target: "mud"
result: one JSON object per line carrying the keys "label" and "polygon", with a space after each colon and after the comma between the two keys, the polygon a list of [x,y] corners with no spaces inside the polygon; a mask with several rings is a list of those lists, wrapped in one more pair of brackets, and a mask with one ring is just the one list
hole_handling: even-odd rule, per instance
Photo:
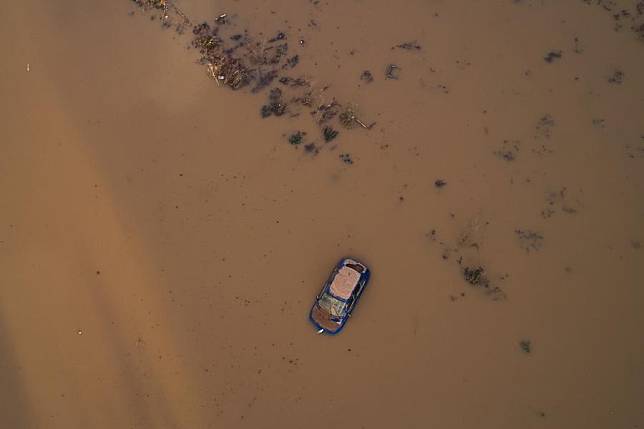
{"label": "mud", "polygon": [[[225,428],[248,427],[634,428],[644,426],[644,347],[642,341],[644,290],[644,122],[644,5],[641,1],[555,0],[365,2],[180,0],[180,14],[159,0],[146,10],[129,0],[104,2],[28,0],[4,4],[0,16],[0,196],[0,428]],[[353,255],[371,268],[372,278],[345,330],[336,337],[319,336],[307,319],[311,304],[338,258]],[[206,21],[209,30],[193,30]]]}

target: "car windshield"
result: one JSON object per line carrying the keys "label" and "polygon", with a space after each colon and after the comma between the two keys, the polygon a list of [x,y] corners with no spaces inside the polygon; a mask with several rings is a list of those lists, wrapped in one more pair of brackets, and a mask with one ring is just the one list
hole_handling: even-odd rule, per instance
{"label": "car windshield", "polygon": [[337,299],[325,292],[320,298],[318,302],[319,306],[330,314],[335,317],[343,317],[347,306],[347,303]]}

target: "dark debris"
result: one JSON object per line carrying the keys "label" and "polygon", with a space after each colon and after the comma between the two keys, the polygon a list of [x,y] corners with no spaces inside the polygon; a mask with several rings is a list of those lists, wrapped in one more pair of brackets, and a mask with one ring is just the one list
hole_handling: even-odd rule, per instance
{"label": "dark debris", "polygon": [[608,78],[608,83],[618,85],[623,83],[624,79],[624,73],[620,70],[615,70],[612,75]]}
{"label": "dark debris", "polygon": [[303,146],[306,153],[312,154],[314,155],[320,152],[319,151],[319,150],[315,144],[316,143],[310,143]]}
{"label": "dark debris", "polygon": [[552,63],[556,60],[558,60],[562,58],[563,52],[560,50],[553,50],[549,52],[544,56],[544,60],[548,63]]}
{"label": "dark debris", "polygon": [[299,55],[294,55],[286,60],[286,62],[284,66],[284,68],[286,67],[293,68],[299,63],[300,59],[299,60]]}
{"label": "dark debris", "polygon": [[346,153],[341,153],[339,156],[340,160],[344,163],[350,165],[354,163],[354,162],[350,154]]}
{"label": "dark debris", "polygon": [[298,131],[289,135],[288,140],[291,145],[299,145],[302,143],[304,138],[306,134],[307,133],[302,131]]}
{"label": "dark debris", "polygon": [[517,158],[520,147],[519,145],[519,141],[515,140],[511,141],[507,140],[504,140],[502,145],[500,149],[494,152],[498,157],[508,162],[513,161]]}
{"label": "dark debris", "polygon": [[278,32],[276,36],[268,40],[269,43],[273,43],[274,42],[283,40],[287,38],[286,34],[282,32]]}
{"label": "dark debris", "polygon": [[519,346],[522,351],[527,354],[530,354],[532,350],[532,345],[530,340],[525,339],[520,341],[519,342]]}
{"label": "dark debris", "polygon": [[385,78],[388,79],[393,80],[397,80],[399,79],[400,71],[400,67],[394,64],[389,64],[386,66],[385,73]]}
{"label": "dark debris", "polygon": [[[338,136],[337,126],[334,121],[350,129],[355,123],[369,130],[374,124],[367,125],[357,117],[350,103],[339,103],[334,99],[329,103],[324,103],[330,96],[324,92],[329,87],[317,88],[309,81],[302,77],[291,77],[286,74],[300,63],[300,56],[289,52],[288,35],[282,31],[267,39],[261,32],[253,36],[245,29],[240,28],[233,15],[222,13],[213,20],[195,25],[171,0],[131,0],[142,10],[148,14],[152,20],[160,20],[164,27],[177,24],[177,32],[183,33],[183,28],[192,28],[190,44],[199,54],[198,63],[204,66],[209,76],[220,86],[235,90],[245,90],[252,93],[266,92],[270,88],[268,99],[260,108],[260,117],[281,116],[288,112],[292,117],[300,114],[299,107],[304,106],[313,110],[312,117],[317,123],[325,142],[330,142]],[[304,144],[303,135],[295,133],[288,137],[290,143],[296,146],[302,145],[307,153],[318,153],[319,149],[314,143]],[[389,78],[397,78],[398,66],[391,64],[387,69]],[[366,69],[361,76],[361,80],[368,82],[373,81],[373,75]],[[399,46],[404,49],[418,49],[413,41]],[[311,19],[311,25],[318,26],[315,21]],[[304,45],[304,39],[298,41],[300,45]],[[279,82],[279,88],[273,86]]]}
{"label": "dark debris", "polygon": [[269,103],[261,107],[261,117],[265,118],[272,115],[281,116],[285,113],[286,109],[286,105],[282,99],[282,91],[278,88],[274,88],[270,91],[268,99]]}
{"label": "dark debris", "polygon": [[540,118],[537,123],[536,128],[537,133],[537,137],[544,138],[550,138],[552,128],[556,125],[554,118],[550,114],[546,114]]}
{"label": "dark debris", "polygon": [[360,76],[360,80],[365,81],[363,82],[369,83],[373,82],[374,78],[372,73],[368,70],[364,70],[361,74]]}
{"label": "dark debris", "polygon": [[325,127],[324,127],[322,131],[325,142],[329,142],[333,140],[338,136],[339,132],[331,127],[327,126]]}
{"label": "dark debris", "polygon": [[474,286],[478,286],[486,288],[490,287],[489,286],[489,281],[485,273],[485,269],[480,266],[474,266],[470,267],[463,267],[463,276],[466,282]]}
{"label": "dark debris", "polygon": [[395,49],[397,48],[407,50],[422,50],[421,45],[418,44],[417,41],[408,41],[410,42],[405,42],[395,46],[390,49]]}
{"label": "dark debris", "polygon": [[518,229],[514,231],[519,240],[521,247],[527,252],[535,251],[540,250],[543,244],[544,237],[539,233],[529,230],[522,230]]}

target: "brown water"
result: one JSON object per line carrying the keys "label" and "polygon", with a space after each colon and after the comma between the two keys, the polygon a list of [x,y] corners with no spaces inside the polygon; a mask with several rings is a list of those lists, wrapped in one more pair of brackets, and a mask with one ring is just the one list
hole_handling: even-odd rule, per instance
{"label": "brown water", "polygon": [[[298,70],[342,100],[356,102],[365,121],[377,121],[372,130],[344,130],[315,156],[289,144],[285,136],[299,128],[320,141],[309,117],[260,119],[258,111],[264,97],[216,87],[186,48],[189,39],[164,30],[125,0],[104,2],[28,0],[3,4],[0,16],[0,118],[0,428],[172,428],[289,427],[432,428],[644,428],[644,280],[644,44],[628,27],[639,20],[634,2],[532,1],[384,1],[312,2],[288,0],[255,2],[184,0],[179,5],[193,20],[210,19],[225,10],[253,34],[285,31],[301,60]],[[306,318],[311,304],[333,264],[345,254],[363,259],[373,271],[372,280],[345,332],[335,337],[318,336]],[[400,66],[399,80],[383,79],[389,62]],[[416,40],[421,50],[390,49],[393,45]],[[633,16],[616,19],[610,15],[627,6]],[[367,68],[376,79],[368,85],[358,77]],[[340,153],[349,153],[354,164],[341,162]]]}

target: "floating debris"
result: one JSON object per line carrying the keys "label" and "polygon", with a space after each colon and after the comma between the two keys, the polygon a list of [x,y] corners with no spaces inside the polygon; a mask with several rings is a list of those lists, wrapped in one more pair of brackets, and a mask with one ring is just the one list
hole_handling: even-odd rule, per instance
{"label": "floating debris", "polygon": [[601,118],[595,118],[593,119],[592,120],[592,125],[597,128],[605,128],[605,123],[606,123],[605,119]]}
{"label": "floating debris", "polygon": [[552,129],[555,125],[555,121],[553,117],[549,114],[545,114],[545,115],[541,117],[537,123],[536,128],[538,138],[543,138],[547,139],[550,138]]}
{"label": "floating debris", "polygon": [[635,143],[636,144],[627,143],[625,146],[627,156],[632,159],[639,158],[644,158],[644,134],[640,138],[639,144]]}
{"label": "floating debris", "polygon": [[549,52],[548,52],[544,58],[544,60],[548,63],[552,63],[556,60],[562,59],[562,54],[564,53],[560,50],[554,50]]}
{"label": "floating debris", "polygon": [[[634,0],[630,2],[618,2],[614,0],[581,0],[588,5],[597,5],[603,10],[610,14],[614,24],[614,31],[619,32],[628,27],[640,41],[644,41],[644,1],[638,0]],[[627,7],[627,3],[631,3],[631,8]]]}
{"label": "floating debris", "polygon": [[317,111],[320,115],[318,122],[320,124],[325,123],[336,117],[340,110],[340,106],[335,100],[330,103],[319,105]]}
{"label": "floating debris", "polygon": [[400,67],[394,64],[389,64],[386,66],[385,75],[386,79],[397,80],[399,79],[400,71]]}
{"label": "floating debris", "polygon": [[310,153],[315,155],[315,154],[319,153],[319,150],[315,144],[316,143],[310,143],[303,146],[306,153]]}
{"label": "floating debris", "polygon": [[463,267],[463,276],[466,282],[474,286],[480,286],[485,288],[489,287],[489,281],[485,274],[485,269],[479,265],[475,267]]}
{"label": "floating debris", "polygon": [[[160,18],[162,27],[165,28],[169,28],[174,25],[178,34],[183,34],[186,26],[192,26],[190,19],[172,2],[169,0],[132,0],[136,5],[144,11],[154,11],[161,12]],[[170,16],[170,10],[180,19],[175,18]],[[149,17],[154,20],[154,16]]]}
{"label": "floating debris", "polygon": [[216,23],[220,25],[227,24],[229,23],[228,14],[226,13],[222,13],[224,14],[219,15],[215,20]]}
{"label": "floating debris", "polygon": [[265,105],[261,107],[260,112],[262,118],[266,118],[270,116],[273,112],[273,110],[270,105]]}
{"label": "floating debris", "polygon": [[520,230],[518,229],[514,231],[518,237],[521,247],[527,252],[536,251],[542,248],[544,238],[542,235],[536,232],[528,230]]}
{"label": "floating debris", "polygon": [[305,135],[307,133],[302,131],[298,131],[289,135],[288,140],[291,145],[298,145],[302,143]]}
{"label": "floating debris", "polygon": [[294,56],[286,60],[286,62],[283,68],[287,67],[288,66],[290,68],[294,68],[299,62],[299,55],[294,55]]}
{"label": "floating debris", "polygon": [[447,182],[442,179],[438,179],[434,182],[434,186],[437,188],[441,188],[447,185]]}
{"label": "floating debris", "polygon": [[363,82],[369,83],[373,82],[374,78],[372,73],[368,70],[364,70],[361,74],[360,76],[360,80],[365,81]]}
{"label": "floating debris", "polygon": [[[258,72],[258,77],[254,86],[250,92],[256,93],[262,91],[266,87],[272,84],[273,80],[277,77],[277,70],[272,70],[265,73],[261,71]],[[232,88],[235,89],[237,88]]]}
{"label": "floating debris", "polygon": [[355,114],[351,108],[350,107],[346,109],[341,113],[340,112],[339,119],[340,123],[346,128],[352,128],[356,125],[355,118],[356,120]]}
{"label": "floating debris", "polygon": [[282,32],[278,32],[276,36],[268,40],[270,41],[267,42],[272,43],[281,40],[283,40],[287,38],[286,34]]}
{"label": "floating debris", "polygon": [[530,354],[532,350],[531,340],[522,340],[519,342],[519,346],[522,351],[527,354]]}
{"label": "floating debris", "polygon": [[503,140],[502,147],[498,150],[494,152],[498,157],[506,161],[514,161],[518,154],[520,148],[518,140],[508,141],[510,140]]}
{"label": "floating debris", "polygon": [[[446,240],[439,236],[437,229],[432,229],[425,235],[431,243],[435,243],[439,246],[441,251],[440,256],[445,261],[454,261],[457,265],[460,274],[467,284],[482,292],[487,296],[494,301],[500,301],[507,298],[506,293],[500,287],[493,283],[497,281],[503,281],[508,278],[507,274],[499,276],[490,276],[486,267],[480,262],[483,236],[483,229],[490,222],[484,222],[479,218],[475,218],[458,234],[455,240]],[[450,213],[451,218],[455,220],[455,213]]]}
{"label": "floating debris", "polygon": [[580,54],[584,52],[583,46],[582,45],[578,37],[574,37],[574,46],[573,51],[578,54]]}
{"label": "floating debris", "polygon": [[292,87],[297,87],[310,86],[309,82],[302,78],[293,78],[285,76],[279,79],[279,82],[284,85]]}
{"label": "floating debris", "polygon": [[613,74],[608,78],[608,82],[611,84],[622,84],[624,80],[624,73],[620,70],[615,70]]}
{"label": "floating debris", "polygon": [[421,46],[416,42],[418,41],[411,41],[409,42],[405,42],[395,46],[391,48],[392,50],[397,48],[407,50],[421,50]]}
{"label": "floating debris", "polygon": [[339,132],[331,127],[328,126],[323,128],[323,135],[325,142],[329,142],[333,140],[338,136]]}
{"label": "floating debris", "polygon": [[[317,123],[326,142],[335,139],[339,133],[332,121],[338,121],[340,125],[350,128],[356,124],[367,130],[372,127],[359,119],[352,104],[343,104],[332,98],[331,102],[323,102],[328,85],[317,89],[308,78],[286,75],[287,70],[290,74],[300,63],[300,54],[290,54],[287,34],[281,31],[266,40],[260,33],[254,37],[248,30],[240,29],[233,16],[223,12],[211,21],[195,24],[170,0],[132,0],[134,4],[149,14],[152,20],[160,19],[164,28],[176,25],[177,32],[183,33],[183,27],[193,28],[190,43],[198,52],[198,63],[204,66],[208,76],[220,86],[236,90],[245,89],[251,93],[259,93],[269,90],[268,99],[259,109],[260,117],[281,116],[288,112],[293,116],[299,116],[298,106],[310,107],[319,106],[312,111],[312,117]],[[306,145],[309,152],[317,153],[319,149],[315,146]],[[292,144],[297,145],[304,143],[296,139]],[[278,82],[283,90],[274,86]],[[300,45],[304,45],[304,40],[299,40]],[[369,73],[370,81],[374,77]]]}
{"label": "floating debris", "polygon": [[269,101],[273,103],[277,103],[282,101],[282,90],[278,88],[272,88],[269,94]]}
{"label": "floating debris", "polygon": [[286,104],[282,100],[282,91],[278,88],[273,88],[270,92],[268,97],[269,103],[261,107],[261,117],[265,118],[271,115],[281,116],[285,113],[286,109]]}
{"label": "floating debris", "polygon": [[485,269],[480,266],[473,266],[463,268],[463,276],[466,282],[473,286],[482,288],[488,296],[490,296],[492,300],[497,301],[503,300],[507,297],[504,291],[499,286],[492,286],[489,279],[485,273]]}
{"label": "floating debris", "polygon": [[644,24],[640,24],[642,25],[632,26],[632,30],[640,40],[644,40]]}
{"label": "floating debris", "polygon": [[570,198],[568,195],[568,189],[565,187],[559,188],[561,189],[548,191],[545,198],[546,203],[546,207],[541,211],[541,215],[544,219],[548,219],[558,212],[564,213],[570,215],[576,214],[582,205],[578,197]]}
{"label": "floating debris", "polygon": [[369,129],[375,125],[375,122],[367,125],[358,118],[356,112],[357,108],[352,105],[347,105],[344,109],[339,116],[339,120],[342,125],[346,128],[353,128],[356,124],[360,126],[365,129]]}
{"label": "floating debris", "polygon": [[344,163],[350,165],[354,163],[354,162],[350,154],[346,153],[341,153],[339,156],[340,160]]}

